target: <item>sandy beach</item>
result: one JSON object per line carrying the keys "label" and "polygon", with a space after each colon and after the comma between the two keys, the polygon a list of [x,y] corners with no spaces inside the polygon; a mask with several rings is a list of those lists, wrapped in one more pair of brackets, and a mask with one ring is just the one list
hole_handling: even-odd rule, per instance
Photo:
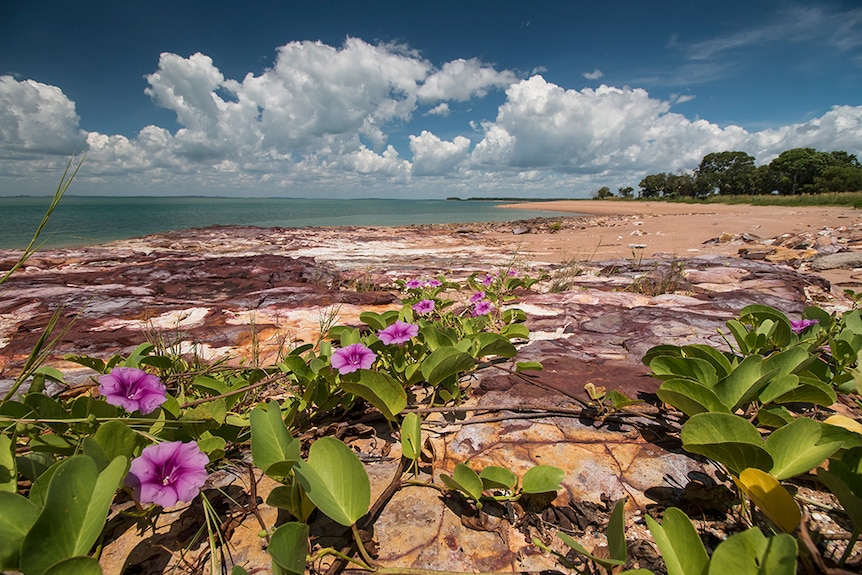
{"label": "sandy beach", "polygon": [[580,200],[508,204],[500,207],[533,210],[551,210],[593,216],[584,219],[584,225],[573,230],[562,230],[557,234],[523,234],[515,240],[536,253],[546,253],[548,258],[562,260],[587,256],[600,260],[619,257],[631,257],[632,245],[643,245],[644,257],[671,255],[682,257],[706,253],[736,254],[740,246],[730,241],[704,243],[713,240],[746,234],[763,239],[773,238],[785,234],[797,234],[844,227],[849,230],[862,223],[862,211],[840,207],[791,207],[712,204],[700,205],[660,202],[637,202]]}

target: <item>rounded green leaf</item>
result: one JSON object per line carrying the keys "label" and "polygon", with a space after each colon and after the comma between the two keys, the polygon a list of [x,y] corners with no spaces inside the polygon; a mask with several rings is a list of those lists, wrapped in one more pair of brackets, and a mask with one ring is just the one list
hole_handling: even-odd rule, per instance
{"label": "rounded green leaf", "polygon": [[649,364],[654,376],[662,379],[679,378],[692,380],[709,387],[713,386],[719,379],[715,367],[708,361],[694,357],[675,357],[663,355],[654,358]]}
{"label": "rounded green leaf", "polygon": [[16,493],[17,489],[17,468],[11,440],[7,435],[0,435],[0,492]]}
{"label": "rounded green leaf", "polygon": [[732,414],[718,413],[701,413],[691,417],[682,427],[681,434],[683,448],[690,452],[700,454],[725,465],[733,474],[737,475],[747,468],[752,467],[767,471],[773,467],[773,459],[763,446],[760,434],[752,424],[743,418]]}
{"label": "rounded green leaf", "polygon": [[21,495],[3,491],[0,495],[0,534],[0,569],[17,570],[21,544],[40,513],[39,507]]}
{"label": "rounded green leaf", "polygon": [[103,572],[99,563],[96,559],[86,556],[80,556],[64,560],[52,566],[44,572],[44,575],[102,575]]}
{"label": "rounded green leaf", "polygon": [[481,497],[484,486],[482,481],[478,474],[467,465],[459,462],[454,469],[451,477],[441,473],[441,478],[446,485],[451,489],[459,491],[478,502]]}
{"label": "rounded green leaf", "polygon": [[705,575],[709,566],[710,559],[690,519],[679,509],[672,507],[665,510],[663,522],[659,525],[649,514],[645,517],[647,525],[666,564],[668,575]]}
{"label": "rounded green leaf", "polygon": [[361,397],[376,407],[388,420],[393,421],[397,415],[407,406],[407,395],[402,385],[386,373],[362,369],[359,374],[359,382],[341,381],[341,387],[346,391]]}
{"label": "rounded green leaf", "polygon": [[773,465],[771,469],[767,470],[779,480],[790,478],[807,472],[821,463],[840,448],[842,444],[839,440],[820,444],[823,424],[806,417],[799,417],[793,422],[773,431],[763,444],[773,460]]}
{"label": "rounded green leaf", "polygon": [[412,412],[405,415],[401,425],[401,435],[402,453],[406,458],[414,461],[419,459],[421,454],[421,419],[417,413]]}
{"label": "rounded green leaf", "polygon": [[273,401],[267,404],[259,404],[250,413],[251,433],[251,444],[252,458],[255,465],[269,475],[284,476],[288,474],[294,463],[300,460],[300,443],[293,438],[283,421],[280,408],[277,402]]}
{"label": "rounded green leaf", "polygon": [[279,526],[271,536],[268,551],[273,559],[273,571],[275,575],[303,575],[305,571],[309,537],[309,526],[303,523],[291,522]]}
{"label": "rounded green leaf", "polygon": [[766,538],[757,526],[743,532],[735,534],[717,546],[713,554],[709,567],[709,575],[795,575],[797,571],[797,550],[796,539],[785,533]]}
{"label": "rounded green leaf", "polygon": [[562,469],[553,466],[545,465],[538,465],[529,469],[523,476],[521,489],[523,493],[542,493],[556,491],[561,488],[561,483],[564,478],[564,473]]}
{"label": "rounded green leaf", "polygon": [[341,441],[333,437],[323,437],[315,442],[310,448],[307,462],[299,461],[294,465],[294,473],[311,501],[326,515],[341,525],[351,526],[368,511],[370,503],[370,483],[364,467],[354,452]]}
{"label": "rounded green leaf", "polygon": [[475,366],[475,360],[471,355],[457,350],[452,347],[442,347],[432,352],[422,363],[421,372],[423,377],[430,385],[435,386],[449,377],[467,371]]}
{"label": "rounded green leaf", "polygon": [[482,480],[484,489],[503,489],[509,491],[514,491],[517,483],[517,476],[510,470],[506,468],[498,466],[488,466],[482,470],[479,475]]}
{"label": "rounded green leaf", "polygon": [[665,403],[672,405],[690,417],[703,412],[717,412],[730,413],[728,409],[711,389],[693,381],[684,379],[670,379],[663,382],[657,391],[657,396]]}
{"label": "rounded green leaf", "polygon": [[58,466],[48,486],[44,508],[23,541],[20,565],[23,572],[38,575],[62,560],[88,553],[102,531],[111,502],[128,465],[125,457],[118,456],[100,474],[94,461],[87,456],[79,455],[66,460]]}

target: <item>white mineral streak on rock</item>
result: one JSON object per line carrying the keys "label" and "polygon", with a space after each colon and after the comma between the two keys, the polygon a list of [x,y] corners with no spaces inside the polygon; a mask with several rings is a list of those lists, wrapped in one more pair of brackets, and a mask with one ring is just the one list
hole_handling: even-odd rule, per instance
{"label": "white mineral streak on rock", "polygon": [[171,311],[158,316],[141,320],[110,319],[90,331],[110,331],[122,328],[141,330],[156,329],[164,330],[181,329],[188,329],[204,325],[206,317],[210,313],[210,308],[195,307],[186,309]]}

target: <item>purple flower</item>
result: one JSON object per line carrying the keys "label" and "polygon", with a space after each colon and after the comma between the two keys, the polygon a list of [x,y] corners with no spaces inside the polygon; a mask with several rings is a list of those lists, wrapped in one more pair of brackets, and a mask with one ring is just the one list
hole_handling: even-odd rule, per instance
{"label": "purple flower", "polygon": [[199,492],[208,477],[205,467],[209,460],[208,456],[200,451],[196,442],[185,443],[177,441],[157,444],[144,448],[140,456],[132,460],[125,484],[131,488],[134,499],[142,504],[154,503],[163,507],[171,507],[179,501],[191,502]]}
{"label": "purple flower", "polygon": [[494,280],[494,276],[490,274],[486,274],[482,280],[481,281],[482,284],[487,287],[491,285],[492,284]]}
{"label": "purple flower", "polygon": [[336,350],[332,355],[331,360],[332,367],[338,370],[340,374],[345,375],[356,371],[360,369],[369,369],[374,362],[377,356],[372,350],[360,343],[356,343]]}
{"label": "purple flower", "polygon": [[422,281],[417,278],[415,278],[410,280],[405,283],[405,287],[408,289],[417,289],[422,287]]}
{"label": "purple flower", "polygon": [[429,279],[431,280],[427,280],[424,284],[425,287],[429,287],[433,288],[442,286],[442,282],[436,279]]}
{"label": "purple flower", "polygon": [[418,334],[419,326],[415,324],[408,323],[399,320],[382,330],[376,332],[379,338],[385,345],[395,344],[400,345],[408,341]]}
{"label": "purple flower", "polygon": [[790,320],[791,327],[792,331],[796,334],[800,333],[806,329],[811,326],[819,323],[819,320],[805,319],[799,320]]}
{"label": "purple flower", "polygon": [[473,293],[470,298],[469,301],[474,304],[484,299],[486,294],[485,291],[480,291]]}
{"label": "purple flower", "polygon": [[435,301],[426,299],[420,301],[412,306],[412,309],[418,313],[422,314],[426,314],[432,312],[435,308]]}
{"label": "purple flower", "polygon": [[491,302],[487,300],[483,300],[476,303],[472,311],[472,316],[476,317],[489,314],[492,310],[493,306]]}
{"label": "purple flower", "polygon": [[143,414],[149,414],[167,400],[166,388],[158,377],[136,368],[128,367],[114,367],[109,375],[104,375],[99,378],[99,391],[109,404],[121,407],[129,412],[139,411]]}
{"label": "purple flower", "polygon": [[518,273],[517,270],[511,269],[509,269],[507,273],[508,276],[511,277],[517,277]]}

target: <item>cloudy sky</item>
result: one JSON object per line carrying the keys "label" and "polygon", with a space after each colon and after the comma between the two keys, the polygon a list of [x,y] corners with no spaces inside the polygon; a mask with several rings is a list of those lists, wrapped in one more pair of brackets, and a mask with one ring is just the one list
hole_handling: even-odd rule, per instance
{"label": "cloudy sky", "polygon": [[108,195],[201,195],[382,197],[511,196],[536,197],[585,197],[601,186],[635,186],[645,174],[692,169],[709,152],[743,149],[765,164],[783,150],[803,146],[862,154],[862,9],[857,0],[817,2],[754,0],[701,3],[688,0],[587,2],[565,1],[301,1],[101,1],[13,0],[0,4],[0,195],[51,193],[70,154],[87,154],[72,193]]}

